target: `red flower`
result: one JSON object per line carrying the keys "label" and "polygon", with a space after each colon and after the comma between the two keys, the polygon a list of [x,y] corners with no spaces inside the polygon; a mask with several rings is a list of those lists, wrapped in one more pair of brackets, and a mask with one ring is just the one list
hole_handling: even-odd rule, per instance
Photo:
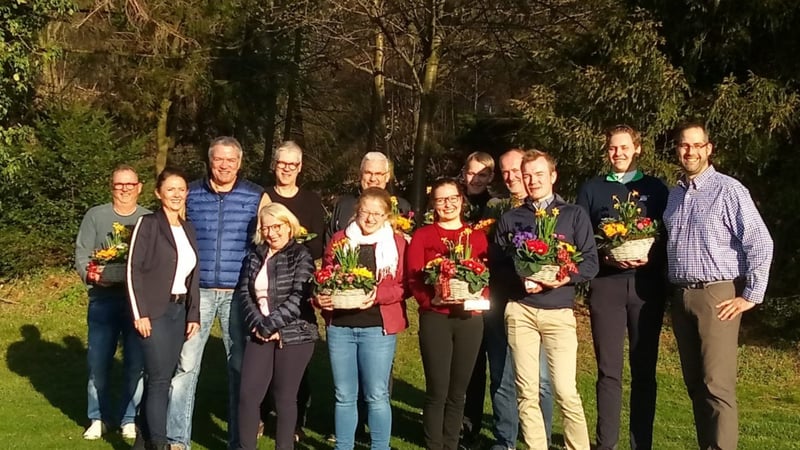
{"label": "red flower", "polygon": [[526,245],[529,251],[537,254],[542,255],[546,254],[549,250],[549,246],[544,242],[535,238],[534,240],[527,240]]}
{"label": "red flower", "polygon": [[316,280],[318,284],[323,284],[330,280],[333,274],[332,272],[332,268],[331,267],[327,267],[320,270],[315,274]]}

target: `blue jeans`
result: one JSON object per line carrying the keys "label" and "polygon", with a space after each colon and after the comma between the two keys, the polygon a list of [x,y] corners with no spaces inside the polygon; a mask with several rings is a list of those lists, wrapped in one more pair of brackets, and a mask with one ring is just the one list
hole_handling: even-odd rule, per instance
{"label": "blue jeans", "polygon": [[388,450],[391,432],[392,416],[389,392],[389,379],[396,348],[396,335],[384,335],[381,327],[356,328],[331,326],[326,331],[335,390],[335,412],[336,450],[351,450],[354,446],[354,439],[358,418],[357,404],[360,379],[364,399],[367,405],[367,420],[369,425],[371,440],[371,449],[376,450]]}
{"label": "blue jeans", "polygon": [[242,313],[238,298],[234,299],[232,290],[200,289],[200,331],[194,337],[183,344],[178,367],[171,384],[167,429],[167,433],[170,443],[180,443],[191,449],[192,418],[195,400],[195,393],[201,365],[204,348],[209,337],[215,317],[219,317],[222,333],[222,337],[227,357],[228,383],[228,446],[232,449],[238,448],[238,409],[239,387],[245,336],[243,326]]}
{"label": "blue jeans", "polygon": [[[502,307],[497,310],[493,309],[484,313],[486,347],[488,356],[490,380],[490,396],[492,401],[493,417],[493,432],[495,439],[495,448],[516,448],[519,426],[513,358],[509,349]],[[554,403],[550,378],[545,352],[542,347],[540,354],[540,386],[539,390],[540,402],[549,446],[551,442],[552,420]]]}
{"label": "blue jeans", "polygon": [[[113,425],[119,423],[124,424],[133,423],[142,394],[143,354],[137,333],[135,330],[124,290],[93,288],[89,294],[89,303],[87,315],[88,331],[88,340],[87,359],[89,376],[87,389],[88,397],[87,415],[90,420],[100,420]],[[118,343],[121,339],[123,350],[123,374],[122,391],[118,412],[112,412],[109,375]]]}

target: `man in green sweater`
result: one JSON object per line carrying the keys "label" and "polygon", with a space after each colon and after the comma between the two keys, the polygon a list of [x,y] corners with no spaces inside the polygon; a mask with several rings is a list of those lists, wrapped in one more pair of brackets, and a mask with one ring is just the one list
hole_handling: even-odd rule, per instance
{"label": "man in green sweater", "polygon": [[[139,341],[133,325],[123,283],[109,283],[87,269],[95,249],[103,248],[113,231],[115,222],[132,229],[139,217],[151,212],[137,204],[142,187],[136,172],[131,166],[121,165],[115,168],[111,177],[112,202],[92,207],[84,216],[76,239],[75,268],[88,287],[89,303],[87,318],[88,330],[88,341],[87,358],[89,375],[87,415],[90,423],[82,438],[89,440],[99,439],[109,426],[120,424],[123,438],[134,439],[136,435],[134,420],[142,391],[143,359]],[[111,367],[120,337],[123,345],[123,382],[119,408],[114,411],[111,406],[110,377]]]}

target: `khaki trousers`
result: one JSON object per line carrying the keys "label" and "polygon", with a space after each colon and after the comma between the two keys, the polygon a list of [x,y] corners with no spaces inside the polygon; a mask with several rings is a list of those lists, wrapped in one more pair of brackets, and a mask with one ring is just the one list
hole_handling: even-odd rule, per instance
{"label": "khaki trousers", "polygon": [[673,328],[679,350],[684,380],[692,403],[698,443],[701,450],[732,450],[737,448],[738,436],[738,414],[736,392],[738,338],[741,315],[731,321],[722,321],[717,318],[718,311],[716,305],[725,300],[734,298],[739,291],[731,280],[707,285],[701,288],[678,288],[672,303]]}
{"label": "khaki trousers", "polygon": [[556,401],[564,418],[564,431],[567,450],[590,450],[590,444],[588,431],[581,399],[577,389],[576,378],[577,341],[576,328],[576,320],[572,309],[541,309],[513,301],[506,306],[505,313],[509,345],[511,349],[516,377],[517,397],[520,423],[526,445],[532,450],[547,450],[547,438],[539,403],[539,358],[540,346],[544,346],[547,357],[549,370]]}

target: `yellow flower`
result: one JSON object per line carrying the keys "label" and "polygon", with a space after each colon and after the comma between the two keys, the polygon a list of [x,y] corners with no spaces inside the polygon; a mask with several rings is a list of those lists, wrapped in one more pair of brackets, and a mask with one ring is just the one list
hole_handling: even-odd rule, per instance
{"label": "yellow flower", "polygon": [[426,194],[430,194],[430,193],[432,189],[432,187],[430,186],[426,186]]}
{"label": "yellow flower", "polygon": [[546,217],[547,215],[547,211],[544,209],[537,209],[535,213],[535,216],[538,218]]}
{"label": "yellow flower", "polygon": [[465,236],[469,236],[472,232],[473,230],[471,228],[467,228],[461,233]]}
{"label": "yellow flower", "polygon": [[390,198],[392,207],[393,206],[397,206],[398,205],[398,201],[396,196],[391,196]]}
{"label": "yellow flower", "polygon": [[608,238],[612,238],[613,236],[617,234],[617,230],[614,224],[605,224],[607,225],[603,225],[602,229],[604,233]]}
{"label": "yellow flower", "polygon": [[297,231],[297,236],[300,237],[308,235],[308,231],[305,227],[301,226],[300,225],[298,232]]}
{"label": "yellow flower", "polygon": [[623,224],[618,222],[615,226],[616,230],[615,229],[616,233],[622,236],[626,236],[628,234],[628,230],[626,226]]}
{"label": "yellow flower", "polygon": [[454,251],[459,254],[463,252],[464,251],[464,247],[462,244],[458,244],[454,247]]}
{"label": "yellow flower", "polygon": [[554,208],[553,207],[552,212],[553,217],[557,217],[558,216],[560,211],[559,210],[558,208]]}
{"label": "yellow flower", "polygon": [[426,269],[430,269],[434,267],[436,267],[440,265],[443,259],[440,257],[438,257],[428,262],[425,267]]}
{"label": "yellow flower", "polygon": [[638,197],[639,195],[638,191],[634,190],[631,193],[632,196],[634,197]]}
{"label": "yellow flower", "polygon": [[571,253],[575,253],[576,251],[576,247],[568,242],[560,241],[558,245],[561,248],[563,248],[567,250],[567,252]]}
{"label": "yellow flower", "polygon": [[405,232],[411,231],[412,226],[411,221],[407,218],[402,216],[398,216],[394,218],[393,223],[395,229]]}
{"label": "yellow flower", "polygon": [[113,232],[117,234],[121,234],[126,230],[125,226],[124,226],[118,222],[115,222],[112,224]]}
{"label": "yellow flower", "polygon": [[351,273],[356,276],[370,279],[374,278],[372,273],[369,269],[362,267],[357,267],[353,269],[352,269]]}

